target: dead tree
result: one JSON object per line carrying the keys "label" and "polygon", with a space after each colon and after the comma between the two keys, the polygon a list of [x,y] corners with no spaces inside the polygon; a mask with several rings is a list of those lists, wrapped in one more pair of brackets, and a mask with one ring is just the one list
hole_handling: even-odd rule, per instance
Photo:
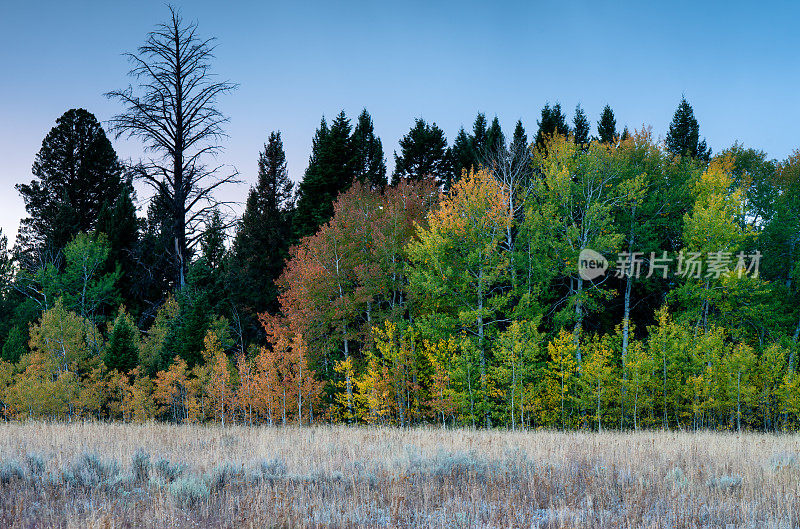
{"label": "dead tree", "polygon": [[228,120],[216,107],[218,96],[235,89],[236,85],[226,81],[216,81],[210,70],[210,62],[213,57],[214,39],[201,39],[196,35],[197,23],[185,23],[175,8],[170,7],[170,20],[149,33],[145,43],[137,52],[125,54],[133,66],[129,74],[136,82],[136,86],[107,93],[107,97],[121,101],[125,106],[124,112],[110,119],[111,130],[119,137],[135,138],[144,141],[146,151],[155,155],[139,166],[138,176],[154,188],[156,194],[168,204],[174,246],[171,250],[175,271],[175,286],[179,289],[184,286],[190,251],[201,235],[201,225],[211,209],[221,203],[214,198],[214,190],[224,184],[237,181],[236,170],[222,175],[222,165],[203,165],[203,159],[216,155],[220,150],[220,141],[225,135],[222,125]]}

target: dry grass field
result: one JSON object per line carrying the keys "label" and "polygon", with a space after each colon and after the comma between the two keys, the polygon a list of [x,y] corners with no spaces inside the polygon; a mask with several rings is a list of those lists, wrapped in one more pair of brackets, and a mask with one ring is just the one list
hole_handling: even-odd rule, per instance
{"label": "dry grass field", "polygon": [[338,527],[797,527],[800,522],[800,436],[790,435],[649,432],[645,433],[563,433],[414,429],[408,430],[346,427],[266,428],[32,422],[0,424],[0,527]]}

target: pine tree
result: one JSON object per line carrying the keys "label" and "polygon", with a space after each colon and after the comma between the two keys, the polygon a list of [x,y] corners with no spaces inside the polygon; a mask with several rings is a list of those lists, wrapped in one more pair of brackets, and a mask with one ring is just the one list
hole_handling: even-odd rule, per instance
{"label": "pine tree", "polygon": [[356,126],[353,132],[352,139],[355,158],[354,163],[355,178],[363,184],[368,185],[376,189],[381,189],[387,185],[386,166],[381,140],[374,134],[373,121],[365,108],[358,118]]}
{"label": "pine tree", "polygon": [[528,138],[525,129],[521,120],[517,120],[510,145],[510,150],[513,152],[517,152],[519,147],[526,149],[528,148]]}
{"label": "pine tree", "polygon": [[500,125],[499,120],[495,115],[487,131],[487,144],[489,149],[495,152],[505,147],[505,138]]}
{"label": "pine tree", "polygon": [[349,188],[355,176],[354,160],[355,156],[350,135],[351,129],[350,121],[343,111],[333,120],[329,129],[323,117],[323,119],[312,144],[312,153],[303,179],[298,188],[298,198],[294,224],[294,232],[297,237],[303,237],[315,233],[319,226],[328,221],[333,213],[333,203],[339,194]]}
{"label": "pine tree", "polygon": [[555,134],[564,136],[568,136],[570,132],[569,126],[566,121],[566,117],[562,112],[560,104],[556,103],[552,108],[548,102],[543,108],[541,112],[541,119],[537,122],[539,126],[537,133],[535,142],[537,147],[541,149],[545,146],[547,138]]}
{"label": "pine tree", "polygon": [[574,127],[573,131],[573,135],[575,143],[583,147],[587,147],[590,140],[590,124],[585,113],[579,103],[576,107],[573,123]]}
{"label": "pine tree", "polygon": [[408,133],[399,140],[400,156],[395,151],[395,168],[392,181],[393,186],[397,184],[401,178],[407,178],[412,180],[419,181],[427,177],[433,178],[441,184],[445,183],[448,177],[447,142],[443,131],[433,122],[430,126],[421,118],[417,118],[414,125]]}
{"label": "pine tree", "polygon": [[490,149],[490,140],[489,131],[487,127],[487,121],[484,113],[478,113],[473,124],[473,131],[471,137],[473,164],[472,164],[477,171],[483,153]]}
{"label": "pine tree", "polygon": [[104,363],[109,370],[116,370],[122,373],[128,373],[138,365],[139,336],[137,327],[130,316],[126,311],[124,307],[120,306],[115,320],[109,331],[109,340],[106,346],[103,358]]}
{"label": "pine tree", "polygon": [[22,220],[17,245],[18,255],[46,250],[59,252],[78,232],[95,230],[102,213],[102,208],[115,203],[120,194],[122,186],[122,167],[112,146],[94,115],[83,109],[71,109],[58,118],[56,125],[46,136],[31,168],[35,179],[28,184],[18,184],[16,187],[25,202],[26,209],[30,217]]}
{"label": "pine tree", "polygon": [[134,278],[137,264],[135,254],[139,236],[140,223],[136,215],[135,194],[131,177],[127,176],[123,181],[118,197],[112,202],[104,206],[97,224],[97,232],[105,234],[109,242],[110,250],[106,266],[106,272],[113,272],[118,265],[121,272],[118,287],[124,299],[130,300],[134,303],[133,307],[138,308],[143,301],[135,296]]}
{"label": "pine tree", "polygon": [[472,137],[466,133],[463,127],[461,127],[454,141],[449,153],[451,172],[444,189],[448,190],[454,186],[460,179],[465,171],[468,172],[476,168],[477,162],[474,155],[474,143]]}
{"label": "pine tree", "polygon": [[712,152],[707,146],[705,140],[700,140],[699,129],[699,125],[694,115],[693,108],[683,96],[673,117],[666,139],[666,146],[669,151],[675,155],[680,156],[687,156],[703,161],[708,161]]}
{"label": "pine tree", "polygon": [[143,316],[151,319],[171,289],[171,282],[174,275],[174,260],[172,255],[174,248],[173,226],[170,219],[166,197],[157,194],[148,205],[146,218],[140,221],[140,237],[132,253],[132,258],[135,263],[132,280],[130,282],[130,296],[127,300],[132,310],[135,303],[140,303]]}
{"label": "pine tree", "polygon": [[598,140],[604,144],[614,144],[617,138],[616,125],[616,120],[613,111],[610,106],[606,104],[601,114],[601,118],[597,125],[598,133]]}
{"label": "pine tree", "polygon": [[272,132],[264,149],[259,155],[257,184],[249,192],[246,207],[233,242],[230,276],[231,290],[237,305],[243,308],[245,317],[244,331],[248,339],[254,339],[260,328],[256,316],[259,312],[276,312],[278,291],[273,282],[281,275],[291,240],[291,217],[293,209],[293,184],[289,179],[285,155],[280,132]]}
{"label": "pine tree", "polygon": [[226,226],[218,209],[214,208],[209,218],[206,222],[206,226],[200,239],[200,257],[190,265],[187,283],[203,291],[212,310],[219,311],[223,302],[228,300],[226,288],[226,276],[228,260],[228,254],[225,243],[227,239]]}
{"label": "pine tree", "polygon": [[483,165],[489,165],[505,147],[505,140],[497,116],[493,120],[491,125],[487,127],[487,121],[484,113],[478,113],[474,122],[472,133],[468,134],[462,126],[457,135],[450,152],[451,174],[448,184],[445,189],[452,187],[461,177],[464,172],[476,171]]}
{"label": "pine tree", "polygon": [[13,326],[9,332],[2,346],[2,353],[0,357],[4,360],[11,363],[16,363],[27,352],[26,339],[26,334],[23,328],[19,326]]}

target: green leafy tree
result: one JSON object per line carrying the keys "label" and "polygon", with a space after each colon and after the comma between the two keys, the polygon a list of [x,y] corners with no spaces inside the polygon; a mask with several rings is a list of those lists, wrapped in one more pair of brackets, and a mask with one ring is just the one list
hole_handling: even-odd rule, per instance
{"label": "green leafy tree", "polygon": [[711,317],[716,316],[733,289],[731,282],[748,281],[746,270],[734,271],[741,264],[736,257],[752,237],[752,231],[745,227],[741,217],[744,211],[744,194],[741,188],[731,191],[733,184],[730,161],[726,159],[715,159],[694,187],[696,199],[692,211],[684,216],[684,251],[680,256],[679,271],[686,279],[684,283],[670,293],[670,297],[685,309],[681,317],[689,318],[696,329],[709,329]]}
{"label": "green leafy tree", "polygon": [[494,397],[504,403],[496,412],[494,416],[501,420],[497,421],[510,426],[512,430],[525,426],[526,394],[525,389],[539,377],[543,368],[540,347],[541,336],[538,331],[536,322],[514,320],[507,329],[499,334],[495,342],[494,361],[490,369],[491,391]]}
{"label": "green leafy tree", "polygon": [[606,148],[593,144],[585,152],[562,135],[551,136],[544,148],[538,151],[534,160],[536,179],[531,199],[526,206],[525,231],[531,238],[531,250],[542,267],[553,277],[560,276],[566,283],[566,289],[558,305],[562,307],[557,316],[557,323],[563,326],[572,323],[578,364],[581,363],[580,335],[586,313],[600,308],[602,302],[610,297],[611,292],[603,285],[608,276],[599,277],[596,281],[585,280],[579,269],[579,256],[582,250],[590,249],[603,255],[615,255],[623,238],[612,221],[611,212],[632,199],[632,190],[620,187],[621,173],[619,165]]}
{"label": "green leafy tree", "polygon": [[598,431],[602,431],[604,417],[608,415],[610,405],[616,398],[618,393],[617,374],[612,363],[612,351],[606,340],[595,337],[585,345],[586,357],[582,367],[581,375],[578,381],[582,407],[593,412],[586,419],[594,418]]}
{"label": "green leafy tree", "polygon": [[429,216],[429,228],[418,230],[418,240],[409,245],[408,252],[413,267],[410,276],[411,287],[416,299],[415,303],[436,317],[449,318],[472,336],[473,347],[478,352],[480,392],[478,402],[479,415],[490,426],[490,413],[487,398],[488,333],[494,330],[505,306],[508,296],[499,287],[507,280],[509,272],[508,256],[499,250],[510,221],[503,189],[486,170],[481,170],[460,180],[435,212]]}
{"label": "green leafy tree", "polygon": [[97,321],[104,319],[108,313],[108,309],[118,303],[119,295],[116,285],[121,273],[118,266],[112,273],[103,273],[110,251],[110,246],[105,234],[96,234],[80,233],[65,247],[65,270],[58,276],[56,283],[57,295],[63,296],[66,307],[78,313],[81,317]]}
{"label": "green leafy tree", "polygon": [[640,417],[642,413],[652,409],[654,398],[652,390],[653,378],[658,372],[658,367],[643,342],[637,340],[632,342],[625,360],[624,369],[626,376],[623,380],[623,394],[622,398],[627,400],[622,406],[631,410],[633,421],[633,426],[636,431],[640,428]]}

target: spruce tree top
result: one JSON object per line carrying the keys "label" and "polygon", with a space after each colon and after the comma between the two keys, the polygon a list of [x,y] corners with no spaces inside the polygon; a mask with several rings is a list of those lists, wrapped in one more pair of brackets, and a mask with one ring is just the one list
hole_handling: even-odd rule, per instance
{"label": "spruce tree top", "polygon": [[598,138],[601,143],[608,144],[616,143],[617,134],[616,129],[616,120],[613,111],[607,103],[604,108],[601,114],[601,117],[597,125],[598,133]]}
{"label": "spruce tree top", "polygon": [[573,122],[574,126],[574,141],[577,145],[588,146],[590,139],[590,125],[585,113],[579,103],[576,107],[575,114]]}
{"label": "spruce tree top", "polygon": [[541,148],[545,143],[546,138],[552,135],[557,134],[568,136],[571,131],[566,121],[566,117],[562,111],[560,104],[558,103],[551,107],[548,102],[541,111],[541,119],[538,121],[539,129],[536,136],[536,145]]}
{"label": "spruce tree top", "polygon": [[666,146],[669,151],[675,155],[680,156],[687,156],[706,161],[710,158],[711,151],[707,148],[705,140],[700,141],[699,129],[699,125],[694,115],[693,109],[684,96],[681,101],[673,117],[666,139]]}

